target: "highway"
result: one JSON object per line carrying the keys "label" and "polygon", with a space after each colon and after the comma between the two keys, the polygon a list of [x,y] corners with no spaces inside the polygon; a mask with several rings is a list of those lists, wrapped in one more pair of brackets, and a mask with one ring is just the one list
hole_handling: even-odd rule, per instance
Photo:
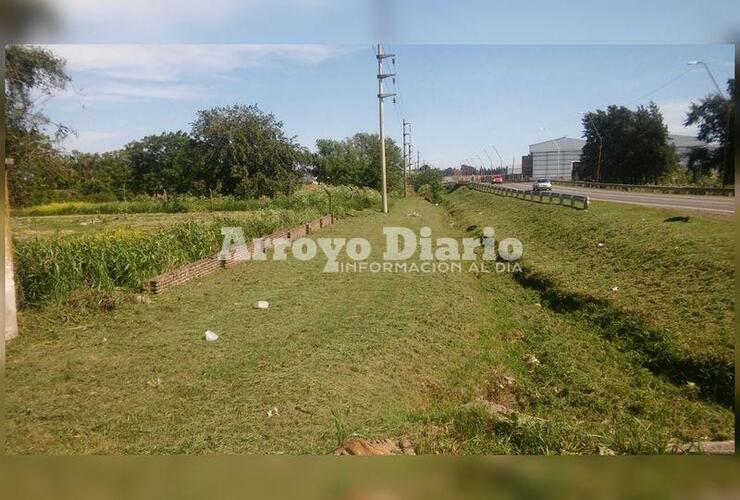
{"label": "highway", "polygon": [[[601,189],[592,189],[576,187],[566,187],[554,185],[553,192],[588,196],[593,201],[606,201],[618,203],[633,204],[664,208],[697,210],[721,214],[735,214],[735,197],[715,196],[676,195],[665,194],[615,191]],[[506,183],[498,185],[517,189],[531,190],[532,183]]]}

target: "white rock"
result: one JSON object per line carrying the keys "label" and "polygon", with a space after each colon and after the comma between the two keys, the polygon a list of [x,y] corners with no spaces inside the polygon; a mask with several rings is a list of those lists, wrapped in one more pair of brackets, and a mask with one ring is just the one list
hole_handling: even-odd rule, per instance
{"label": "white rock", "polygon": [[219,336],[214,332],[213,331],[207,330],[204,334],[205,339],[208,341],[214,341],[218,340]]}
{"label": "white rock", "polygon": [[277,406],[272,408],[273,409],[268,410],[267,414],[269,418],[279,415]]}
{"label": "white rock", "polygon": [[616,287],[612,287],[612,291],[615,292],[616,292],[620,289],[619,288],[615,286]]}
{"label": "white rock", "polygon": [[254,306],[254,308],[261,309],[268,309],[270,304],[269,303],[268,301],[257,301]]}
{"label": "white rock", "polygon": [[605,244],[601,242],[600,241],[597,245],[597,247],[601,248],[605,246]]}

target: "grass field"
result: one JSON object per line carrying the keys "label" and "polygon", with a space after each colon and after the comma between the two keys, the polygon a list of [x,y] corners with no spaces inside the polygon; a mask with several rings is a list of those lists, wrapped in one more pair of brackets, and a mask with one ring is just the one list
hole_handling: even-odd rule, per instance
{"label": "grass field", "polygon": [[288,211],[282,210],[268,210],[251,211],[172,213],[145,213],[123,214],[35,216],[14,217],[12,221],[13,233],[14,238],[22,241],[37,237],[41,238],[82,235],[103,232],[108,230],[129,229],[156,230],[179,223],[193,221],[200,222],[211,222],[218,219],[229,218],[248,220],[261,218],[265,215],[277,214]]}
{"label": "grass field", "polygon": [[735,309],[734,217],[690,213],[688,222],[670,222],[671,217],[687,215],[676,211],[597,202],[586,212],[512,200],[463,188],[448,197],[450,209],[469,224],[478,226],[493,218],[499,235],[518,237],[525,246],[524,272],[520,277],[521,283],[540,292],[544,301],[555,309],[584,317],[599,325],[606,336],[643,355],[645,365],[676,379],[698,383],[704,394],[728,405],[734,404],[734,335]]}
{"label": "grass field", "polygon": [[186,195],[176,195],[163,199],[140,195],[126,201],[96,202],[78,201],[55,202],[34,206],[18,207],[13,210],[13,215],[20,217],[28,217],[72,215],[82,215],[158,213],[207,212],[225,212],[273,209],[299,210],[308,208],[320,210],[324,213],[332,212],[341,214],[345,210],[361,210],[376,206],[380,199],[379,192],[371,189],[348,186],[315,185],[311,187],[298,189],[290,195],[277,194],[273,197],[243,198],[228,196],[201,197]]}
{"label": "grass field", "polygon": [[[409,436],[421,453],[660,453],[669,439],[730,439],[733,435],[733,411],[696,389],[648,368],[640,351],[608,336],[592,316],[551,308],[538,289],[509,274],[443,273],[322,273],[323,259],[303,262],[291,258],[284,262],[245,263],[180,286],[144,305],[126,301],[110,312],[52,307],[20,313],[21,336],[7,346],[6,380],[7,444],[9,453],[327,453],[350,433],[373,438]],[[462,237],[484,225],[494,225],[499,236],[518,236],[525,244],[525,268],[542,254],[557,257],[556,249],[515,230],[520,201],[510,200],[499,206],[495,196],[460,192],[449,195],[454,216],[416,197],[397,201],[388,216],[378,213],[342,220],[316,236],[366,237],[376,250],[383,248],[382,226],[431,227],[435,236]],[[201,339],[205,328],[219,333],[221,340],[210,344]],[[269,300],[269,310],[252,309],[256,300]],[[536,368],[524,361],[531,355],[542,363]],[[279,415],[269,417],[267,411],[276,407]],[[661,322],[663,314],[644,320]]]}

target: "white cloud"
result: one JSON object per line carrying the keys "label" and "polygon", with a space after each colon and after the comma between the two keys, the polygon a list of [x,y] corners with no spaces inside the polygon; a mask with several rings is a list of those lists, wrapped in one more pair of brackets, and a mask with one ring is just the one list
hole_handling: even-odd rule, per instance
{"label": "white cloud", "polygon": [[354,49],[324,45],[253,45],[48,45],[49,50],[66,59],[69,70],[95,73],[106,77],[124,80],[139,80],[153,82],[165,82],[174,80],[187,73],[197,73],[203,76],[222,76],[241,68],[275,65],[315,64],[346,53]]}
{"label": "white cloud", "polygon": [[667,128],[671,134],[686,135],[696,135],[698,132],[698,126],[686,127],[683,124],[686,118],[686,114],[692,101],[682,101],[674,101],[658,102],[657,104],[663,115]]}
{"label": "white cloud", "polygon": [[65,29],[72,32],[87,32],[94,31],[100,27],[119,27],[130,39],[155,38],[165,36],[171,33],[174,26],[193,26],[196,30],[201,24],[213,25],[221,21],[227,22],[237,16],[256,13],[263,9],[281,7],[293,9],[314,9],[326,6],[332,0],[137,0],[50,0],[50,4],[57,9]]}

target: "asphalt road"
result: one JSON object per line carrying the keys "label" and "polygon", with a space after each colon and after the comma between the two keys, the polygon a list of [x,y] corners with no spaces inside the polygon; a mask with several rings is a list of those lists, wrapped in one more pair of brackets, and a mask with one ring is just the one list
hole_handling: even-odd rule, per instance
{"label": "asphalt road", "polygon": [[[576,187],[565,187],[554,185],[553,192],[589,196],[591,200],[651,206],[661,208],[689,209],[724,214],[735,214],[735,197],[715,196],[671,195],[665,194],[615,191],[600,189],[591,189]],[[501,185],[517,189],[530,190],[532,183],[506,183]]]}

